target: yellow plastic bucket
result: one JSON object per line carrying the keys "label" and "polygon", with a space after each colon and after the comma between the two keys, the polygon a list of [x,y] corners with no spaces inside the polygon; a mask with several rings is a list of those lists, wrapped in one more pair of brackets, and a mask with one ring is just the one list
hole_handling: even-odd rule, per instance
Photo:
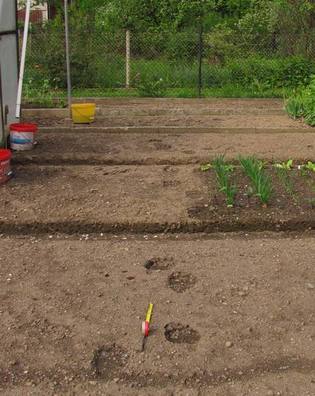
{"label": "yellow plastic bucket", "polygon": [[94,122],[95,119],[96,107],[95,103],[79,103],[75,104],[72,104],[71,108],[72,112],[72,118],[73,122],[79,124],[90,123]]}

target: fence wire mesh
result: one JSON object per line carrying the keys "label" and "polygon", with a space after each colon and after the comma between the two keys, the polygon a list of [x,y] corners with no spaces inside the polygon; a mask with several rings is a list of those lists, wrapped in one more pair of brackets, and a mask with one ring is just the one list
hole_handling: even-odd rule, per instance
{"label": "fence wire mesh", "polygon": [[[314,70],[315,41],[313,35],[296,35],[271,34],[262,38],[225,33],[192,31],[180,32],[128,32],[124,31],[114,32],[102,31],[98,29],[82,30],[81,26],[71,27],[71,61],[73,92],[74,96],[141,96],[158,97],[163,96],[194,97],[199,95],[210,96],[282,96],[287,88],[294,88],[309,81]],[[64,101],[66,88],[65,47],[63,30],[41,25],[32,28],[29,38],[24,93],[25,101],[36,102],[46,105]]]}

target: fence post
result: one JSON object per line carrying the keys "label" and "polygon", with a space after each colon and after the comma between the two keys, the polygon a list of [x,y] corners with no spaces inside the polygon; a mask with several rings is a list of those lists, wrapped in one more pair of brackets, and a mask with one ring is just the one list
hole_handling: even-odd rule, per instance
{"label": "fence post", "polygon": [[203,26],[201,21],[199,26],[198,43],[198,97],[200,98],[202,95],[202,68],[203,48]]}
{"label": "fence post", "polygon": [[126,30],[126,87],[127,89],[130,88],[130,67],[131,49],[131,35],[130,30]]}

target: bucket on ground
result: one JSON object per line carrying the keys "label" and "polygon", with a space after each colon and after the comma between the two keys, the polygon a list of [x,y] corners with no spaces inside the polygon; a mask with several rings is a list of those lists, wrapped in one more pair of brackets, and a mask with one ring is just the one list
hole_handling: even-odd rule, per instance
{"label": "bucket on ground", "polygon": [[95,118],[96,108],[96,104],[94,103],[75,103],[77,104],[72,104],[71,108],[72,112],[72,119],[74,123],[81,124],[91,123],[94,122]]}
{"label": "bucket on ground", "polygon": [[10,125],[10,143],[11,149],[18,151],[30,150],[33,148],[35,139],[34,136],[38,129],[37,124],[29,123],[16,123]]}
{"label": "bucket on ground", "polygon": [[7,182],[11,177],[12,176],[11,163],[12,154],[10,150],[6,149],[0,149],[0,184],[3,184]]}

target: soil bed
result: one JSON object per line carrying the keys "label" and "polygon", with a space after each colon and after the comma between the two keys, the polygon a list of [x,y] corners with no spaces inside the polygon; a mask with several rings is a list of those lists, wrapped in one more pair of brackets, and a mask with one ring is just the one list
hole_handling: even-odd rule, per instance
{"label": "soil bed", "polygon": [[312,199],[312,185],[314,181],[314,175],[309,175],[307,179],[298,177],[294,184],[300,201],[297,205],[294,200],[286,194],[279,183],[275,184],[275,194],[268,207],[264,209],[255,197],[248,198],[245,194],[248,183],[247,178],[236,174],[236,183],[241,187],[234,208],[228,210],[223,196],[218,191],[216,179],[212,173],[201,173],[198,166],[136,166],[112,167],[90,166],[65,167],[45,166],[15,167],[16,177],[3,187],[0,202],[4,209],[0,217],[0,233],[15,235],[31,234],[40,235],[56,233],[74,235],[109,233],[113,234],[132,233],[137,234],[221,232],[244,231],[304,231],[315,228],[315,212],[308,199]]}
{"label": "soil bed", "polygon": [[289,172],[289,176],[292,183],[292,193],[286,191],[285,187],[277,175],[276,169],[270,167],[267,171],[272,180],[273,192],[268,206],[264,207],[257,196],[251,192],[251,185],[250,181],[240,168],[237,168],[231,177],[231,183],[236,185],[238,190],[233,208],[227,208],[225,195],[219,191],[215,175],[213,171],[207,172],[200,176],[208,186],[208,203],[193,207],[188,209],[189,217],[205,222],[208,221],[228,225],[232,228],[238,225],[239,228],[248,226],[251,230],[256,225],[257,229],[269,229],[269,226],[273,224],[276,229],[283,229],[284,224],[295,224],[296,229],[313,228],[313,224],[315,219],[314,200],[315,196],[315,174],[308,173],[303,175],[302,171],[294,170]]}

